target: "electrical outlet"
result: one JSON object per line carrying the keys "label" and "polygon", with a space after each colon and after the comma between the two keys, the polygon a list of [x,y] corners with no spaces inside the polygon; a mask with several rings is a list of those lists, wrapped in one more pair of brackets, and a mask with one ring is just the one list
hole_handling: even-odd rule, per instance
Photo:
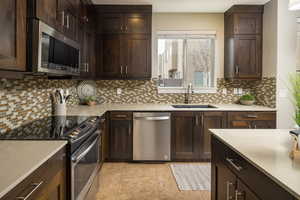
{"label": "electrical outlet", "polygon": [[233,92],[236,96],[238,93],[238,88],[234,88],[234,92]]}
{"label": "electrical outlet", "polygon": [[122,89],[121,88],[117,88],[117,95],[121,95],[122,93]]}
{"label": "electrical outlet", "polygon": [[222,93],[222,94],[227,95],[227,88],[223,88]]}
{"label": "electrical outlet", "polygon": [[243,95],[243,89],[241,88],[238,89],[238,94],[241,95]]}

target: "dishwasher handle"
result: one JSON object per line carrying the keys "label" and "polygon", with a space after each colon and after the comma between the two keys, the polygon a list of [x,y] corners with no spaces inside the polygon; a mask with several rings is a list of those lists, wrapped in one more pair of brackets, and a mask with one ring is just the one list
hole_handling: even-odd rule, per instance
{"label": "dishwasher handle", "polygon": [[134,120],[139,120],[154,121],[158,121],[169,120],[170,118],[170,116],[161,116],[159,117],[134,117]]}

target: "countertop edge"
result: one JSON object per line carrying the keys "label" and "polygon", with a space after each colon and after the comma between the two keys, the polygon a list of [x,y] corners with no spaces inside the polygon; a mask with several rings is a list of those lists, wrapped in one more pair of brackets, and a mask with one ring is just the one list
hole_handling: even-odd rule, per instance
{"label": "countertop edge", "polygon": [[4,190],[0,191],[0,198],[4,197],[7,194],[19,184],[24,180],[31,174],[41,166],[49,159],[64,147],[68,144],[67,143],[66,141],[62,141],[63,144],[62,144],[46,157],[40,161],[37,165],[31,168],[27,173],[22,176],[21,176],[13,183],[5,188]]}
{"label": "countertop edge", "polygon": [[268,177],[276,183],[283,188],[288,192],[295,197],[295,198],[300,199],[300,194],[299,194],[294,191],[289,187],[285,184],[279,180],[271,174],[269,173],[264,169],[256,163],[243,154],[238,150],[223,139],[217,134],[213,132],[214,130],[215,129],[210,129],[210,132],[215,136],[222,142],[235,152],[242,157],[252,165]]}

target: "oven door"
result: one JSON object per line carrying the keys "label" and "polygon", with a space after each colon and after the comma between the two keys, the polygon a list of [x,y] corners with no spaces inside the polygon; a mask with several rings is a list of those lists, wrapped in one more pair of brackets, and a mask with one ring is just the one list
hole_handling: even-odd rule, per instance
{"label": "oven door", "polygon": [[100,131],[96,131],[77,151],[72,154],[71,161],[71,194],[72,200],[83,200],[88,191],[93,181],[93,180],[97,173],[99,168],[99,152],[100,145],[99,141],[101,140]]}

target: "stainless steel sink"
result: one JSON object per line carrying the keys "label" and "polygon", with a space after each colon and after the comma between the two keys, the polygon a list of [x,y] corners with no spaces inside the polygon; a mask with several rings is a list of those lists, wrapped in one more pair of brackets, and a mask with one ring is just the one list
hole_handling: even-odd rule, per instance
{"label": "stainless steel sink", "polygon": [[181,109],[188,108],[217,108],[217,107],[210,105],[172,105],[173,108],[180,108],[178,109],[183,108]]}

